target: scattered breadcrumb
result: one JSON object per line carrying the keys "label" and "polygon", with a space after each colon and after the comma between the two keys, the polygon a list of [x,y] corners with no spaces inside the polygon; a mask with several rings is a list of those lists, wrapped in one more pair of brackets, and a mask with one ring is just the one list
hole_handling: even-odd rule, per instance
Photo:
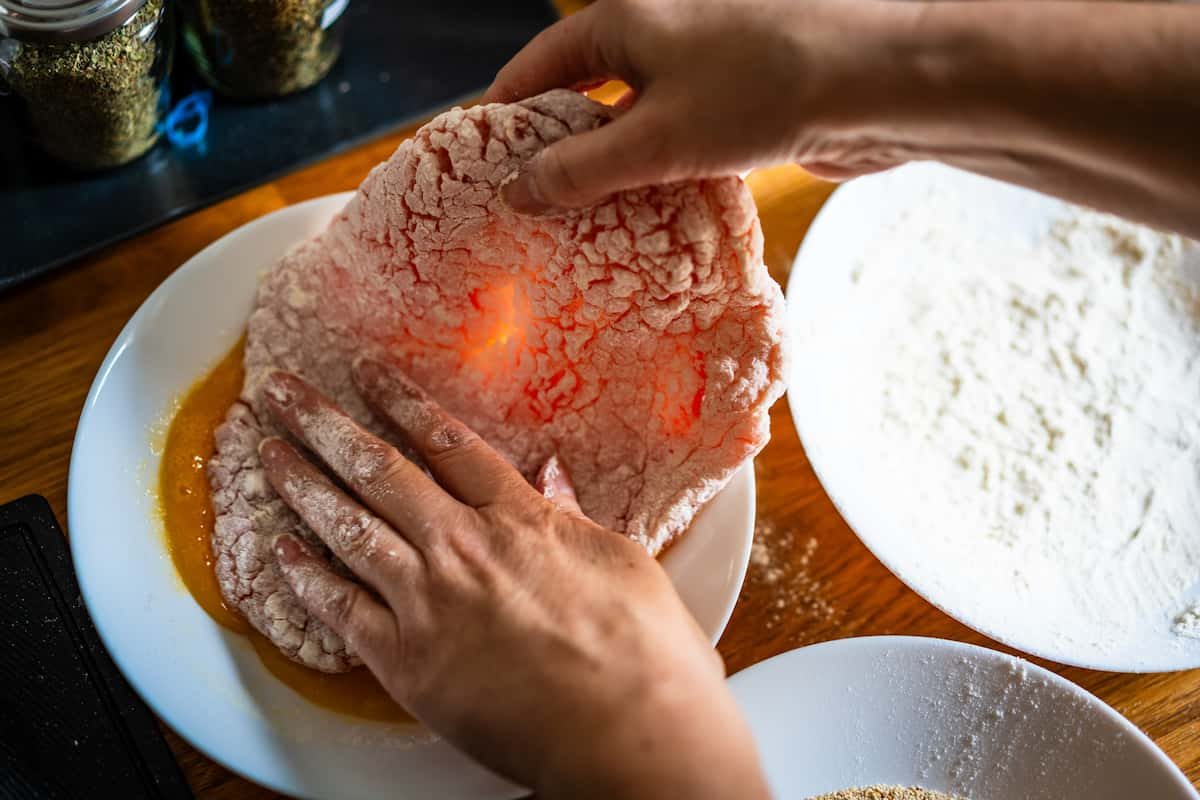
{"label": "scattered breadcrumb", "polygon": [[863,788],[845,790],[812,798],[812,800],[962,800],[953,796],[914,787],[907,788],[903,787],[872,786]]}
{"label": "scattered breadcrumb", "polygon": [[838,615],[836,609],[823,594],[825,584],[810,573],[810,565],[818,547],[818,540],[810,535],[800,542],[792,529],[782,529],[770,520],[760,519],[756,522],[750,560],[751,567],[748,579],[752,587],[765,587],[769,591],[768,613],[763,625],[770,630],[781,625],[789,616],[800,617],[807,625],[796,634],[798,639],[808,641],[808,629],[817,624],[828,624]]}

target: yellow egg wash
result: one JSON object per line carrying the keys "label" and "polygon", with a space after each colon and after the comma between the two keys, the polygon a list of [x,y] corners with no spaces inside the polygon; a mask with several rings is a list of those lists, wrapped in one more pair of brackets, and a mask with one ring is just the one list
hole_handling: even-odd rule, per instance
{"label": "yellow egg wash", "polygon": [[270,641],[253,630],[238,612],[224,602],[215,574],[211,539],[214,521],[206,465],[215,452],[214,432],[240,394],[243,380],[243,339],[204,377],[190,388],[170,423],[164,444],[158,483],[158,505],[164,527],[167,547],[179,576],[190,594],[212,619],[229,630],[248,637],[265,667],[277,678],[306,699],[332,710],[363,718],[382,721],[408,721],[412,720],[388,695],[368,670],[361,667],[342,674],[324,674],[287,659]]}

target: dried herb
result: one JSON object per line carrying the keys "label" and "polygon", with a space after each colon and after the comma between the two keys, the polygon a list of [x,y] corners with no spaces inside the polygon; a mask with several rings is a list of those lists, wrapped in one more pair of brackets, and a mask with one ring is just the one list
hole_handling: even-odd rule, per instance
{"label": "dried herb", "polygon": [[[324,77],[338,57],[341,47],[340,10],[345,0],[183,0],[186,17],[185,41],[201,72],[213,87],[225,94],[240,97],[275,97],[308,88]],[[327,10],[339,20],[327,19]]]}
{"label": "dried herb", "polygon": [[69,164],[86,169],[104,168],[125,163],[144,153],[159,139],[160,93],[170,69],[173,33],[163,0],[149,0],[124,25],[92,41],[60,43],[18,42],[5,79],[10,91],[20,100],[22,115],[34,140],[51,155]]}

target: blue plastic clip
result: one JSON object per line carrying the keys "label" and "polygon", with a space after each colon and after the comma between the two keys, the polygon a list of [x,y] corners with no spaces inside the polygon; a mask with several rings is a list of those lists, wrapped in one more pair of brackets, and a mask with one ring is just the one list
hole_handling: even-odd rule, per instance
{"label": "blue plastic clip", "polygon": [[203,90],[192,93],[177,103],[167,116],[164,123],[164,132],[171,145],[178,148],[188,148],[197,146],[204,141],[208,129],[209,113],[213,100],[212,91]]}

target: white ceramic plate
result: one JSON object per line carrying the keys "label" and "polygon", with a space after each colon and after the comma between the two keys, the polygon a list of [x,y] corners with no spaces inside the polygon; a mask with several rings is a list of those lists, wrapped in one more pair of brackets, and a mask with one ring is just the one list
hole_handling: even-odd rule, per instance
{"label": "white ceramic plate", "polygon": [[[414,726],[374,723],[334,713],[309,703],[268,674],[246,640],[215,625],[192,599],[177,576],[153,512],[159,456],[152,447],[155,427],[165,424],[181,394],[219,360],[240,337],[252,305],[258,275],[298,241],[320,230],[350,197],[344,193],[289,207],[246,225],[209,246],[174,273],[144,303],[115,341],[92,386],[78,427],[68,480],[70,544],[83,597],[104,643],[126,677],[157,714],[196,747],[224,765],[264,785],[292,795],[316,798],[499,798],[521,793]],[[747,465],[697,518],[690,532],[662,560],[663,565],[703,629],[716,641],[725,627],[744,578],[752,539],[755,502],[753,470]]]}
{"label": "white ceramic plate", "polygon": [[[1040,194],[937,165],[917,164],[856,180],[838,189],[814,220],[792,267],[787,290],[789,317],[799,343],[788,402],[807,456],[832,501],[861,540],[896,576],[943,611],[984,634],[1029,653],[1059,662],[1097,669],[1132,672],[1166,671],[1200,667],[1200,640],[1172,633],[1172,614],[1165,613],[1121,635],[1092,623],[1084,629],[1057,614],[1053,603],[1039,602],[1035,585],[1027,594],[980,590],[997,582],[983,560],[966,559],[953,570],[940,569],[937,560],[923,558],[919,533],[897,522],[912,483],[891,471],[874,454],[879,452],[868,404],[857,402],[856,371],[878,367],[865,364],[849,339],[856,331],[847,309],[862,300],[852,293],[852,277],[861,259],[885,257],[895,266],[924,257],[924,231],[918,229],[880,257],[876,239],[934,193],[955,197],[957,210],[944,223],[969,229],[981,248],[1005,241],[1036,241],[1048,235],[1053,221],[1064,214],[1065,203]],[[1191,590],[1200,601],[1200,579]]]}
{"label": "white ceramic plate", "polygon": [[796,800],[853,787],[877,784],[916,786],[977,800],[1195,800],[1198,796],[1182,773],[1151,740],[1103,702],[1063,678],[1023,660],[975,646],[929,638],[875,637],[835,641],[794,650],[753,666],[731,677],[728,683],[753,730],[776,798]]}

